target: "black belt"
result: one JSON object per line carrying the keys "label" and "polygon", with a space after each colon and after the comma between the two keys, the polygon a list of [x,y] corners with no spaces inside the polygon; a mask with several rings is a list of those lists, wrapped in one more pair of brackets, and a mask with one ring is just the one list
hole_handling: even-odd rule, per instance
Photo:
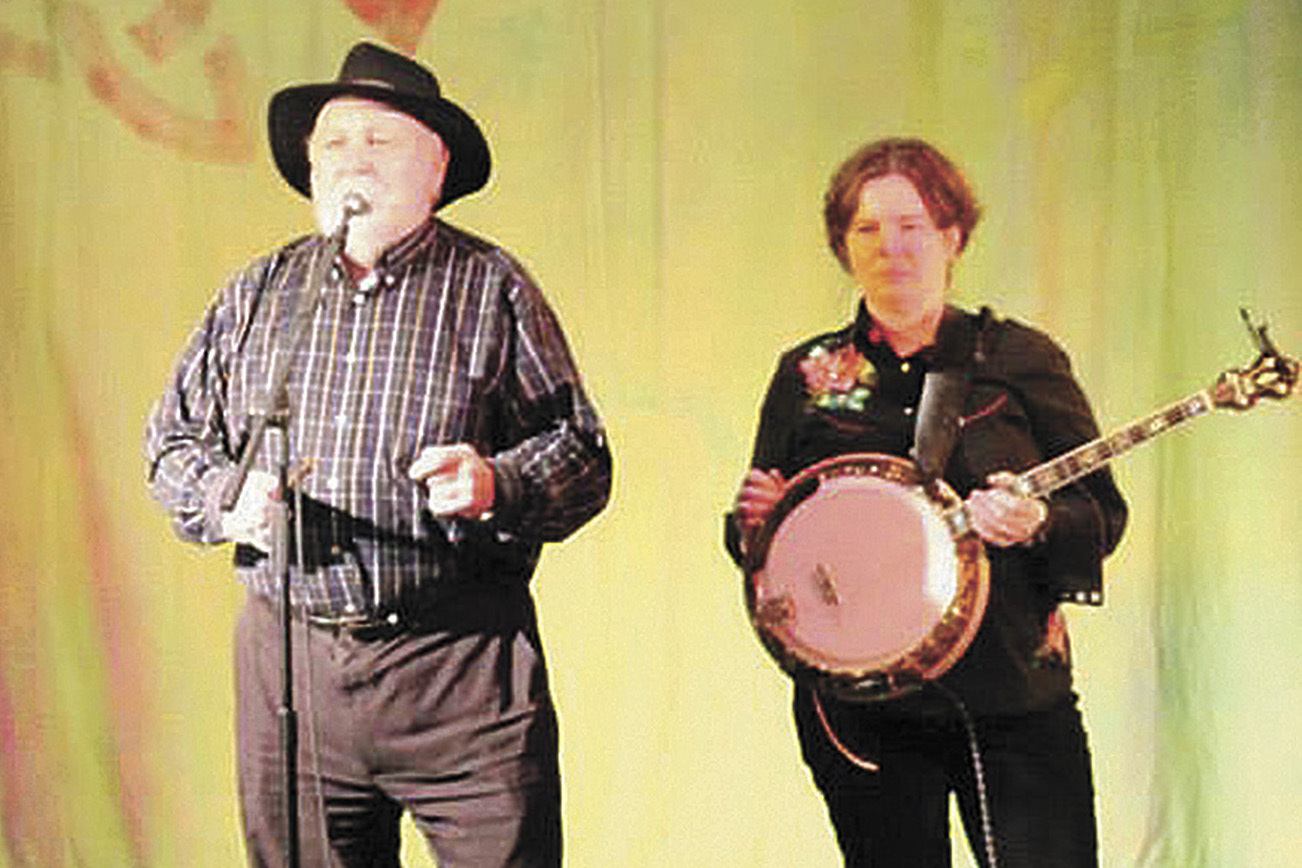
{"label": "black belt", "polygon": [[[306,611],[299,605],[293,606],[292,617],[309,626],[337,637],[347,636],[362,641],[377,641],[391,638],[404,633],[424,633],[447,630],[460,634],[536,628],[532,601],[525,586],[509,587],[484,587],[477,592],[454,595],[418,607],[398,603],[380,613],[350,614]],[[277,608],[276,600],[258,594],[257,599],[274,612]]]}

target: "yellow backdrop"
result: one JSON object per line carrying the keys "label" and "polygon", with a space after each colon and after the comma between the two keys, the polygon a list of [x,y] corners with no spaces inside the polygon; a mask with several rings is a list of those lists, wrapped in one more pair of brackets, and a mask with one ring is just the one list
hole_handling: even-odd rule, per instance
{"label": "yellow backdrop", "polygon": [[[956,276],[959,302],[987,302],[1048,329],[1067,345],[1106,428],[1205,386],[1220,369],[1252,357],[1235,310],[1242,303],[1270,316],[1282,347],[1302,352],[1302,8],[1293,0],[952,0],[630,0],[314,0],[297,4],[243,0],[3,0],[0,16],[0,866],[230,866],[242,862],[233,779],[230,632],[241,594],[227,574],[227,552],[184,548],[144,492],[142,421],[212,290],[246,260],[311,227],[308,210],[270,168],[263,130],[266,97],[283,83],[331,78],[349,44],[364,37],[414,50],[485,124],[497,161],[490,187],[444,216],[506,244],[528,263],[558,309],[610,431],[618,469],[612,506],[592,525],[547,553],[535,582],[562,723],[567,861],[574,866],[837,865],[835,843],[797,751],[787,709],[789,686],[749,632],[737,575],[720,549],[720,518],[746,465],[760,396],[780,349],[849,315],[852,292],[822,245],[818,202],[828,173],[858,142],[895,132],[928,136],[967,167],[989,214]],[[1204,419],[1126,459],[1116,470],[1133,506],[1133,525],[1108,570],[1108,606],[1069,612],[1095,756],[1104,865],[1275,866],[1295,864],[1302,840],[1301,541],[1302,401],[1234,418]],[[414,837],[406,847],[414,864],[431,864]]]}

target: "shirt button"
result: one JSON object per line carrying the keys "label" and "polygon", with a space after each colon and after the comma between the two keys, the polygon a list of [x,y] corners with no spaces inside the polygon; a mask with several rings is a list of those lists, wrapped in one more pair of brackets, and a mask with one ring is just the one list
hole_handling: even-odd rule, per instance
{"label": "shirt button", "polygon": [[341,426],[347,424],[349,418],[347,412],[339,412],[334,417],[335,424]]}
{"label": "shirt button", "polygon": [[344,606],[344,611],[349,614],[353,614],[357,611],[357,607],[353,603],[349,603]]}
{"label": "shirt button", "polygon": [[330,546],[330,553],[334,556],[338,556],[342,554],[342,549],[338,544]]}
{"label": "shirt button", "polygon": [[914,411],[914,408],[910,406],[905,406],[903,410],[904,415],[909,416],[913,415]]}
{"label": "shirt button", "polygon": [[391,613],[385,618],[386,622],[390,625],[397,625],[399,621],[399,616],[395,613]]}
{"label": "shirt button", "polygon": [[384,283],[389,286],[392,286],[396,281],[395,275],[391,273],[387,273],[384,278]]}
{"label": "shirt button", "polygon": [[910,372],[911,366],[910,362],[905,361],[901,363],[900,368],[901,372],[906,373]]}
{"label": "shirt button", "polygon": [[326,480],[326,487],[333,492],[339,488],[340,482],[338,477],[331,477]]}

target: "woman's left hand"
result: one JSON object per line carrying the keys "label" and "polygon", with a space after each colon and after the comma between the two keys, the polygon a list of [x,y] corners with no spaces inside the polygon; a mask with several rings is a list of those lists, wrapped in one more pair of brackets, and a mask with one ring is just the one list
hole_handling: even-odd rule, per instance
{"label": "woman's left hand", "polygon": [[1010,488],[1015,476],[1007,471],[990,475],[987,479],[990,487],[973,491],[966,500],[967,509],[974,529],[983,540],[999,548],[1025,543],[1033,539],[1048,519],[1049,509],[1046,501],[1017,494]]}

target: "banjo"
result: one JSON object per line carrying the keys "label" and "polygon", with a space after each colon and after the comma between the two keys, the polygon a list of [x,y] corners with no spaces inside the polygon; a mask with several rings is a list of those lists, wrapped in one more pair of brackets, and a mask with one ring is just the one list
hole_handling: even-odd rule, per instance
{"label": "banjo", "polygon": [[[899,457],[874,453],[854,453],[829,458],[803,470],[789,481],[769,518],[749,543],[745,564],[745,596],[751,623],[771,656],[788,674],[843,699],[865,702],[895,699],[943,675],[962,657],[978,631],[989,596],[989,566],[983,543],[972,528],[962,498],[940,479],[925,485],[917,464]],[[1281,400],[1295,391],[1300,362],[1280,354],[1266,335],[1266,325],[1253,326],[1246,311],[1240,310],[1260,353],[1250,366],[1223,371],[1211,386],[1017,475],[1009,486],[1018,495],[1040,498],[1083,477],[1139,445],[1215,409],[1242,411],[1254,407],[1262,398]]]}

